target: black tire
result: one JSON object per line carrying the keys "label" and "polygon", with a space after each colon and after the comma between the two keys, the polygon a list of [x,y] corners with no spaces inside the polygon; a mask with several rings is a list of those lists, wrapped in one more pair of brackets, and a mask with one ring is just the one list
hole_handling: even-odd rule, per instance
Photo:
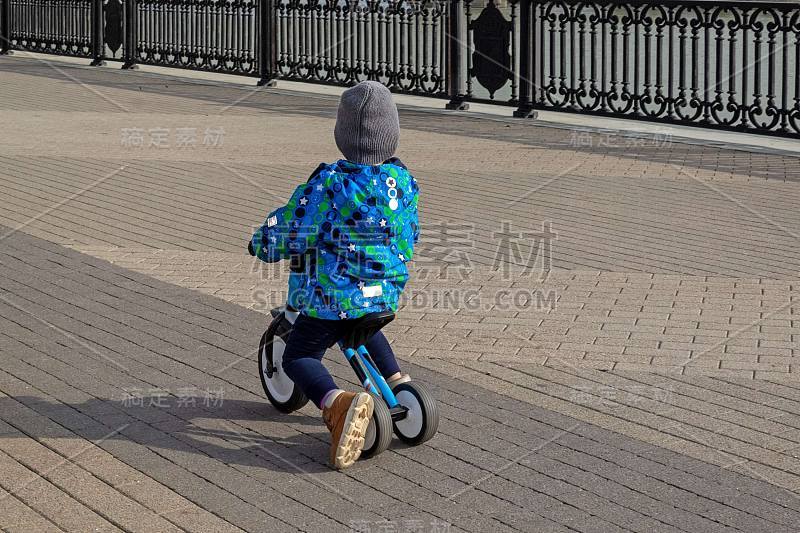
{"label": "black tire", "polygon": [[393,390],[398,402],[409,409],[406,419],[394,421],[394,431],[400,440],[411,446],[419,445],[431,439],[438,432],[439,418],[438,405],[430,392],[422,384],[414,382],[407,382],[396,385]]}
{"label": "black tire", "polygon": [[[271,404],[279,411],[285,413],[290,413],[303,407],[309,401],[301,389],[292,383],[284,373],[280,357],[278,363],[274,365],[273,349],[284,344],[288,334],[291,330],[291,325],[286,321],[283,313],[274,318],[271,324],[263,335],[259,344],[258,358],[259,364],[259,373],[264,390]],[[268,364],[274,368],[271,377],[267,375],[268,371]]]}
{"label": "black tire", "polygon": [[383,452],[390,446],[392,439],[393,425],[391,415],[389,409],[382,398],[373,395],[374,405],[373,415],[367,430],[364,447],[361,454],[361,458],[367,459],[375,456]]}

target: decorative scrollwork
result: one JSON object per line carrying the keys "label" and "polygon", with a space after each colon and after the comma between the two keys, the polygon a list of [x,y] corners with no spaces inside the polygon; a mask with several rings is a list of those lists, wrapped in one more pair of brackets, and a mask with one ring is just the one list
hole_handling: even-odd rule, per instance
{"label": "decorative scrollwork", "polygon": [[[578,56],[579,68],[578,80],[573,89],[575,105],[580,109],[593,111],[599,109],[601,101],[601,95],[594,87],[592,75],[596,59],[594,55],[595,46],[594,29],[602,15],[599,5],[592,3],[583,3],[576,6],[574,19],[578,26],[578,50],[580,55]],[[591,35],[587,36],[587,23],[591,29]],[[587,73],[587,63],[591,70]],[[592,76],[590,81],[588,76]]]}
{"label": "decorative scrollwork", "polygon": [[193,69],[242,74],[253,74],[257,70],[255,55],[257,37],[255,15],[258,0],[137,0],[138,32],[137,61],[142,63]]}
{"label": "decorative scrollwork", "polygon": [[282,78],[346,85],[350,85],[367,79],[380,81],[393,90],[413,94],[441,95],[445,92],[444,67],[444,54],[446,43],[446,0],[308,0],[307,5],[297,0],[284,0],[277,5],[278,68]]}
{"label": "decorative scrollwork", "polygon": [[[621,42],[620,33],[625,34],[630,33],[630,24],[624,24],[623,20],[632,21],[634,17],[631,7],[627,5],[618,5],[609,10],[607,20],[611,27],[610,37],[611,41],[610,52],[611,54],[609,88],[605,96],[605,103],[612,113],[627,114],[633,107],[636,102],[636,97],[630,92],[627,76],[621,76],[617,74],[627,72],[624,68],[620,69],[618,63],[619,48],[623,48],[623,55],[621,59],[625,61],[624,52],[625,42]],[[622,32],[619,31],[618,27],[622,25]]]}
{"label": "decorative scrollwork", "polygon": [[699,86],[698,82],[701,68],[697,46],[701,29],[705,26],[706,22],[703,9],[696,5],[682,5],[675,11],[674,18],[675,24],[679,31],[679,57],[687,59],[678,63],[679,71],[678,93],[672,104],[674,112],[678,119],[685,122],[694,122],[700,119],[705,107],[699,95]]}
{"label": "decorative scrollwork", "polygon": [[10,13],[11,47],[35,52],[82,57],[92,57],[91,12],[91,0],[11,0]]}
{"label": "decorative scrollwork", "polygon": [[553,0],[536,3],[533,25],[535,29],[520,46],[527,46],[535,61],[533,76],[536,90],[532,95],[534,106],[618,116],[629,116],[650,120],[770,133],[799,135],[800,109],[800,8],[790,4],[763,4],[695,1],[678,3],[612,0]]}

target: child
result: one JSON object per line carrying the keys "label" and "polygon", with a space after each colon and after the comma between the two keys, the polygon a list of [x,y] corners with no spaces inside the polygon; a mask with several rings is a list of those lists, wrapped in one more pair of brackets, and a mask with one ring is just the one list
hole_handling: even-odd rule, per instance
{"label": "child", "polygon": [[[287,306],[299,311],[283,355],[283,370],[322,411],[323,418],[331,434],[330,461],[336,469],[352,465],[359,458],[374,405],[370,394],[346,392],[338,388],[321,361],[326,350],[342,338],[351,326],[353,320],[370,313],[396,309],[399,297],[408,279],[407,262],[411,260],[419,234],[417,213],[418,191],[416,181],[401,162],[393,157],[400,137],[398,113],[390,92],[381,83],[366,81],[346,90],[340,100],[334,134],[337,145],[346,159],[319,166],[306,183],[297,188],[286,206],[270,213],[264,225],[254,234],[250,244],[251,253],[266,262],[292,259]],[[393,352],[383,334],[378,331],[366,345],[378,368],[391,387],[411,379],[401,373]]]}

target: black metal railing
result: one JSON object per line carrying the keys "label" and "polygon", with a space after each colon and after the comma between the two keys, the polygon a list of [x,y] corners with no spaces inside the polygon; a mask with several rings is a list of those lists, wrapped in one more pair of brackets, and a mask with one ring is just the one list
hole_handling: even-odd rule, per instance
{"label": "black metal railing", "polygon": [[3,5],[0,11],[0,28],[5,28],[0,38],[4,41],[0,48],[7,50],[15,48],[22,48],[30,51],[82,57],[92,57],[92,42],[93,0],[2,0]]}
{"label": "black metal railing", "polygon": [[359,0],[352,2],[341,0],[280,0],[277,5],[277,72],[281,78],[347,85],[365,80],[377,80],[400,92],[445,95],[444,68],[447,37],[445,23],[447,4],[440,0],[421,2],[402,0]]}
{"label": "black metal railing", "polygon": [[257,43],[256,12],[257,0],[137,0],[128,4],[135,6],[137,35],[134,62],[138,63],[240,74],[255,74],[259,68],[256,63]]}
{"label": "black metal railing", "polygon": [[472,0],[0,0],[0,53],[13,48],[94,58],[95,64],[108,59],[123,59],[125,68],[141,63],[259,76],[264,84],[278,78],[346,86],[365,79],[379,80],[395,91],[449,98],[448,108],[465,108],[470,101],[499,103],[516,107],[515,116],[532,116],[540,108],[789,136],[800,135],[800,6],[788,3],[710,1]]}
{"label": "black metal railing", "polygon": [[520,27],[520,46],[527,51],[526,72],[519,72],[525,90],[519,109],[544,108],[705,126],[709,127],[797,135],[800,131],[800,10],[796,5],[760,2],[589,2],[565,0],[529,4]]}

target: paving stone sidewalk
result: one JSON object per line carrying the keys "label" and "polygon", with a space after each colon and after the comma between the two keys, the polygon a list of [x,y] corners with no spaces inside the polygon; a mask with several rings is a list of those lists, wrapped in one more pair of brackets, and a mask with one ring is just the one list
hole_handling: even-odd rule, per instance
{"label": "paving stone sidewalk", "polygon": [[[800,158],[729,150],[650,139],[598,136],[577,139],[568,131],[526,124],[440,114],[435,122],[430,112],[403,108],[403,153],[422,180],[423,237],[416,261],[433,273],[424,281],[414,277],[415,307],[400,320],[421,339],[442,345],[416,351],[416,355],[551,363],[556,360],[579,366],[618,370],[652,366],[664,371],[792,379],[800,331],[793,297],[800,275],[800,219],[795,213],[800,189]],[[4,192],[0,221],[14,227],[23,223],[29,233],[138,269],[137,261],[152,274],[254,308],[268,295],[273,302],[284,277],[276,269],[254,281],[242,245],[268,208],[286,200],[298,178],[309,173],[309,158],[336,158],[331,133],[335,100],[196,83],[145,74],[50,65],[13,57],[0,63],[11,89],[1,111],[15,127],[1,133],[0,173]],[[547,269],[572,272],[542,285],[536,281]],[[178,131],[195,130],[195,146],[178,145]],[[212,268],[199,259],[211,252],[229,252]],[[226,132],[214,145],[204,142],[208,129]],[[532,277],[516,277],[512,267],[532,267]],[[437,275],[443,263],[451,264],[446,280]],[[131,145],[132,131],[142,136],[142,146]],[[56,84],[58,91],[45,91],[42,82]],[[167,133],[167,147],[154,142]],[[441,157],[457,150],[458,158]]]}
{"label": "paving stone sidewalk", "polygon": [[[265,311],[283,302],[285,271],[255,264],[242,250],[253,226],[322,160],[336,158],[331,135],[336,102],[329,97],[234,87],[137,72],[85,68],[22,57],[0,58],[3,91],[0,102],[0,205],[0,531],[229,531],[441,530],[468,531],[795,531],[800,507],[800,384],[798,311],[800,158],[543,127],[533,123],[402,108],[402,155],[422,181],[423,237],[404,307],[386,332],[407,369],[433,389],[445,416],[440,434],[425,447],[395,449],[342,474],[325,467],[326,432],[312,407],[286,418],[269,409],[256,374],[254,346],[266,324]],[[333,354],[327,359],[336,378],[354,387],[349,369]],[[179,146],[177,136],[194,130],[195,143]]]}
{"label": "paving stone sidewalk", "polygon": [[[768,378],[797,382],[800,332],[794,312],[799,285],[791,280],[720,278],[659,274],[557,270],[540,277],[540,273],[516,269],[468,269],[456,265],[430,269],[420,266],[414,271],[394,327],[400,337],[393,343],[411,357],[578,366],[603,370],[649,370],[689,375],[720,375],[744,378]],[[243,254],[94,248],[80,249],[116,264],[265,313],[286,301],[287,272],[281,266],[263,265]]]}
{"label": "paving stone sidewalk", "polygon": [[[800,502],[794,492],[777,486],[798,475],[796,459],[781,452],[800,446],[797,396],[770,410],[776,418],[726,422],[725,409],[709,410],[719,424],[759,424],[757,429],[738,428],[739,445],[721,453],[725,468],[620,433],[624,420],[599,425],[536,405],[527,394],[565,394],[564,378],[552,380],[543,390],[492,367],[491,373],[474,363],[485,379],[503,384],[477,383],[423,358],[406,360],[406,369],[433,389],[444,415],[440,434],[425,447],[395,449],[341,473],[325,467],[327,436],[315,409],[308,406],[295,416],[278,415],[265,401],[254,371],[253,341],[265,326],[264,315],[189,289],[185,289],[16,232],[4,240],[0,252],[0,307],[2,314],[0,396],[0,484],[12,513],[3,514],[3,529],[27,531],[37,522],[42,529],[151,531],[180,530],[320,531],[417,526],[424,531],[637,531],[793,531],[800,516]],[[609,400],[590,388],[586,408],[602,413],[630,404],[639,424],[652,423],[651,433],[666,430],[657,424],[682,404],[658,392],[675,387],[649,374],[627,399]],[[748,460],[759,465],[784,457],[768,481],[734,471]],[[348,368],[334,356],[328,359],[336,378],[353,386]],[[674,432],[686,430],[708,439],[708,432],[677,422]]]}

